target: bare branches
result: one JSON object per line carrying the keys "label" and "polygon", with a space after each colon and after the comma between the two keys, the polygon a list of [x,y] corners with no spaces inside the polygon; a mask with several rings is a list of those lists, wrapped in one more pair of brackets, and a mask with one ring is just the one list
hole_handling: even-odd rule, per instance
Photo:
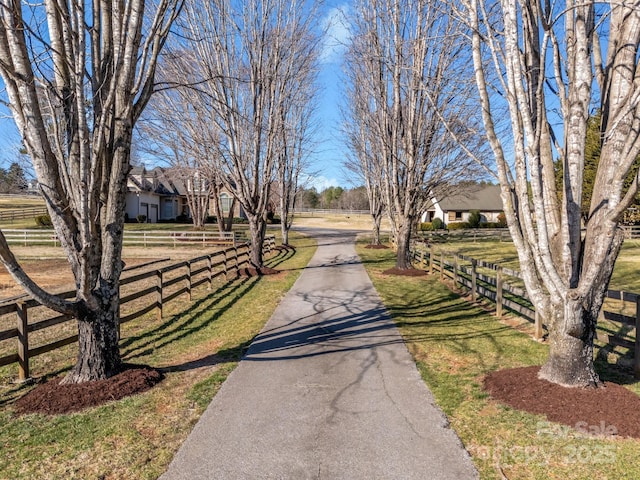
{"label": "bare branches", "polygon": [[434,0],[407,1],[395,0],[363,0],[357,3],[353,21],[352,41],[348,55],[349,97],[350,143],[365,172],[374,172],[385,201],[398,242],[398,268],[410,267],[407,248],[413,224],[426,206],[433,191],[448,183],[457,182],[475,173],[471,160],[451,137],[441,123],[441,118],[446,118],[450,128],[455,130],[459,139],[476,146],[480,137],[473,134],[475,116],[469,113],[470,83],[463,84],[464,70],[469,63],[460,41],[462,34],[459,23],[449,12],[449,6]]}
{"label": "bare branches", "polygon": [[[262,262],[261,245],[270,197],[278,163],[295,161],[304,157],[307,125],[301,122],[300,109],[304,112],[312,100],[313,94],[309,87],[314,82],[317,38],[313,25],[315,12],[312,6],[304,2],[277,0],[253,0],[246,2],[234,0],[215,0],[187,6],[183,30],[184,45],[194,51],[190,85],[198,85],[199,98],[208,111],[205,116],[219,133],[219,140],[212,143],[221,180],[239,201],[248,217],[252,236],[252,261],[259,267]],[[290,169],[282,181],[287,184],[296,170],[289,162]]]}
{"label": "bare branches", "polygon": [[[516,246],[529,295],[538,310],[549,322],[552,334],[552,352],[542,374],[549,380],[566,384],[590,384],[597,378],[592,363],[593,329],[620,245],[617,220],[636,195],[637,175],[626,195],[622,195],[639,152],[640,120],[640,86],[637,59],[640,43],[640,11],[637,4],[570,2],[563,4],[506,0],[487,3],[468,0],[464,2],[471,33],[476,82],[480,94],[487,137],[492,147],[502,188],[505,213]],[[583,224],[581,217],[588,121],[594,104],[602,115],[600,154],[589,215]],[[509,140],[496,134],[494,124],[501,114],[496,111],[496,104],[508,108],[512,134]],[[506,90],[502,97],[491,94],[491,82]],[[554,136],[551,123],[558,125],[563,137]],[[504,153],[513,149],[513,162]],[[492,26],[501,23],[504,31],[497,31]],[[606,35],[598,34],[600,29],[606,29]],[[561,169],[561,178],[554,173]]]}
{"label": "bare branches", "polygon": [[[159,53],[183,0],[161,0],[146,3],[142,0],[75,2],[51,0],[30,4],[14,0],[1,0],[0,5],[0,71],[15,121],[31,159],[55,229],[71,265],[77,288],[79,320],[94,322],[100,326],[80,330],[107,338],[111,344],[90,350],[103,353],[90,361],[80,357],[70,381],[98,378],[117,373],[120,363],[117,340],[117,285],[122,266],[120,260],[124,214],[126,177],[129,170],[132,129],[150,95]],[[17,279],[44,303],[60,311],[68,305],[36,288],[12,262],[16,260],[5,254],[2,259],[9,263]],[[103,340],[93,337],[80,343],[85,346]]]}

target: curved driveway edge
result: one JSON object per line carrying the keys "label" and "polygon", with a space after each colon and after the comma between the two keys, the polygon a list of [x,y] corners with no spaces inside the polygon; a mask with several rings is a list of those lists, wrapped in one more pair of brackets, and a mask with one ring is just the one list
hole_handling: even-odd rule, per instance
{"label": "curved driveway edge", "polygon": [[354,243],[356,232],[307,229],[318,241],[318,250],[293,287],[284,298],[263,330],[255,339],[246,355],[224,384],[174,458],[162,480],[193,479],[471,479],[479,477],[468,454],[422,380],[398,331],[388,315],[355,251]]}

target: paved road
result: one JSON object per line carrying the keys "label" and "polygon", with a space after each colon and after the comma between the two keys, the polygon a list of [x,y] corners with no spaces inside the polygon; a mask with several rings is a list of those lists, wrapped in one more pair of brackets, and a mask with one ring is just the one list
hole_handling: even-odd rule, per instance
{"label": "paved road", "polygon": [[230,376],[205,412],[161,479],[447,479],[470,479],[479,477],[468,455],[424,384],[397,330],[388,316],[354,249],[355,232],[310,230],[320,243],[317,252],[292,289],[285,297],[236,369]]}

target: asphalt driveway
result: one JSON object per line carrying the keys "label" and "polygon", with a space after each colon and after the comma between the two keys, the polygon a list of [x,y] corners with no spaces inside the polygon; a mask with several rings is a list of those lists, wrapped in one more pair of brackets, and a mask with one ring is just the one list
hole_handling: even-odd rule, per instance
{"label": "asphalt driveway", "polygon": [[308,233],[316,237],[319,244],[317,252],[292,289],[285,297],[236,369],[229,377],[182,446],[162,479],[470,479],[479,477],[467,453],[423,382],[396,328],[388,315],[355,251],[354,243],[356,232],[309,229]]}

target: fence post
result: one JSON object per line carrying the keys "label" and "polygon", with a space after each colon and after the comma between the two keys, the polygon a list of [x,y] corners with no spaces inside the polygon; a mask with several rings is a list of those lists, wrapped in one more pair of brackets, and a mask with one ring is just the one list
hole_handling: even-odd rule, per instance
{"label": "fence post", "polygon": [[189,301],[193,300],[192,299],[192,274],[191,261],[187,261],[187,266],[186,264],[187,270],[187,296]]}
{"label": "fence post", "polygon": [[161,320],[163,316],[163,270],[157,270],[157,278],[156,291],[157,297],[156,302],[157,320]]}
{"label": "fence post", "polygon": [[475,302],[477,298],[477,262],[476,258],[471,260],[472,268],[472,279],[471,277],[472,283],[472,302]]}
{"label": "fence post", "polygon": [[444,279],[444,253],[442,250],[440,253],[440,280],[443,281]]}
{"label": "fence post", "polygon": [[636,319],[635,323],[636,331],[635,338],[634,361],[634,371],[636,378],[640,378],[640,294],[636,298]]}
{"label": "fence post", "polygon": [[540,340],[543,336],[542,322],[541,321],[539,313],[536,309],[535,311],[534,322],[534,337],[536,340]]}
{"label": "fence post", "polygon": [[503,305],[503,280],[502,267],[498,265],[496,272],[496,315],[499,319],[502,315]]}
{"label": "fence post", "polygon": [[457,288],[458,278],[458,254],[454,254],[453,259],[453,285],[454,289]]}
{"label": "fence post", "polygon": [[17,302],[16,305],[18,337],[18,356],[19,370],[18,375],[19,381],[24,381],[30,377],[29,360],[28,329],[28,318],[27,307],[24,302]]}
{"label": "fence post", "polygon": [[434,262],[434,250],[432,245],[429,250],[429,274],[433,274]]}

